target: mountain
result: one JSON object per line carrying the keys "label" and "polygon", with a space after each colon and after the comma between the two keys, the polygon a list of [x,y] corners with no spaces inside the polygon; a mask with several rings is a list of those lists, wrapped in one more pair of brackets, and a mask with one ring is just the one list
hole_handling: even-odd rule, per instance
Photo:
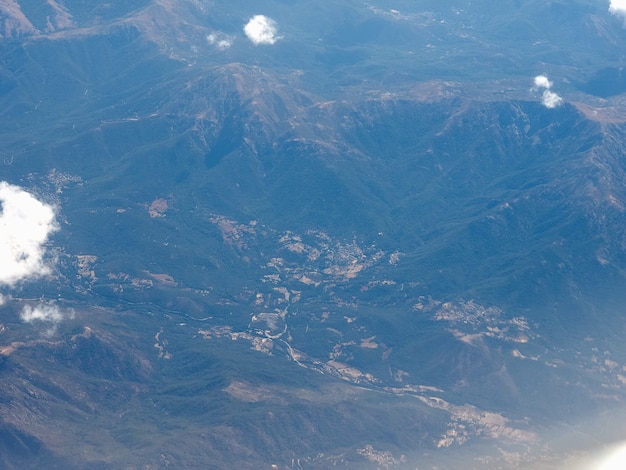
{"label": "mountain", "polygon": [[[47,268],[18,282],[7,281],[8,257],[0,268],[0,463],[3,468],[487,468],[574,468],[624,438],[626,355],[624,345],[626,168],[623,161],[625,124],[621,53],[626,36],[621,18],[597,2],[411,2],[341,2],[332,5],[309,1],[230,2],[149,0],[118,2],[0,0],[0,178],[55,209],[57,223],[41,246]],[[9,201],[0,193],[2,231],[14,234]],[[25,261],[30,254],[17,251],[14,258]]]}

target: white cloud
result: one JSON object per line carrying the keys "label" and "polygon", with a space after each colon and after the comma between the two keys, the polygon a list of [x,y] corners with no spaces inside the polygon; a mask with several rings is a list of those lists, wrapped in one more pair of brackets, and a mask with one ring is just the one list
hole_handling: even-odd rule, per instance
{"label": "white cloud", "polygon": [[551,109],[559,106],[563,103],[563,99],[557,94],[549,90],[545,90],[542,95],[542,102],[544,106]]}
{"label": "white cloud", "polygon": [[45,245],[50,234],[58,229],[56,222],[54,209],[49,205],[42,203],[30,194],[19,187],[0,180],[0,285],[14,286],[19,281],[49,273],[50,269],[44,260]]}
{"label": "white cloud", "polygon": [[270,18],[263,15],[256,15],[244,26],[244,31],[249,40],[253,42],[256,45],[265,44],[272,45],[282,38],[282,37],[278,35],[277,25],[275,21]]}
{"label": "white cloud", "polygon": [[32,305],[25,305],[20,314],[21,320],[28,323],[32,323],[36,321],[52,323],[56,324],[67,318],[74,318],[74,311],[71,309],[63,311],[56,304],[49,302],[51,303],[41,303],[33,307]]}
{"label": "white cloud", "polygon": [[530,91],[536,92],[542,89],[544,90],[542,93],[542,104],[548,108],[552,109],[559,106],[563,103],[563,99],[556,93],[551,90],[553,83],[544,75],[537,75],[534,79],[534,86]]}
{"label": "white cloud", "polygon": [[545,75],[539,75],[534,78],[535,87],[540,88],[550,89],[552,85],[552,84]]}
{"label": "white cloud", "polygon": [[220,50],[224,50],[230,48],[233,42],[232,38],[220,32],[214,32],[209,34],[206,38],[209,44],[213,45]]}
{"label": "white cloud", "polygon": [[622,17],[626,23],[626,0],[610,0],[609,12],[614,15]]}

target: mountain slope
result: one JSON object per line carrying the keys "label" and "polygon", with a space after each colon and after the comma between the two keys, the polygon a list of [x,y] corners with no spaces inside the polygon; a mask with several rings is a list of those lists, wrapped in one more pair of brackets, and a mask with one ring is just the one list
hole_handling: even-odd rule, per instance
{"label": "mountain slope", "polygon": [[[623,161],[625,121],[619,76],[608,75],[618,90],[599,100],[595,72],[617,66],[624,35],[619,20],[591,2],[494,2],[448,6],[435,2],[362,3],[268,2],[262,11],[277,21],[281,38],[274,45],[253,46],[241,27],[254,13],[248,2],[156,1],[89,3],[79,1],[27,2],[1,1],[0,81],[0,177],[55,205],[60,227],[46,248],[57,263],[51,275],[0,290],[0,422],[2,466],[36,468],[44,461],[59,468],[229,468],[329,468],[480,468],[553,468],[573,450],[559,440],[565,427],[586,438],[589,453],[595,442],[622,438],[626,352],[623,347],[626,178]],[[22,321],[23,305],[43,305],[67,313],[59,323]],[[548,71],[563,105],[547,108],[532,76]],[[612,416],[603,432],[588,423],[607,414]]]}

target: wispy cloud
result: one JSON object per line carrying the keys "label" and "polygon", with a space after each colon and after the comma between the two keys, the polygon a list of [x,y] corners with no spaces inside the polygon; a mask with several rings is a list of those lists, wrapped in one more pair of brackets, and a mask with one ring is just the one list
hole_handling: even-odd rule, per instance
{"label": "wispy cloud", "polygon": [[219,32],[211,32],[206,38],[208,43],[214,46],[220,50],[225,50],[231,47],[234,40],[229,36],[223,33]]}
{"label": "wispy cloud", "polygon": [[266,44],[267,45],[273,45],[283,37],[278,35],[278,28],[276,22],[272,19],[263,15],[254,15],[244,27],[244,31],[249,40],[256,45]]}
{"label": "wispy cloud", "polygon": [[74,310],[70,309],[64,310],[60,308],[53,302],[42,302],[35,306],[29,305],[25,305],[20,314],[20,319],[26,323],[43,322],[57,324],[66,319],[74,317]]}
{"label": "wispy cloud", "polygon": [[616,16],[621,17],[626,23],[626,0],[610,0],[609,12]]}
{"label": "wispy cloud", "polygon": [[559,106],[563,103],[563,99],[555,92],[551,91],[552,83],[547,76],[543,75],[537,75],[534,79],[534,87],[531,89],[534,91],[542,91],[542,104],[548,108],[551,109]]}
{"label": "wispy cloud", "polygon": [[0,286],[5,285],[11,287],[21,281],[47,274],[51,270],[44,260],[45,250],[45,245],[51,233],[58,229],[55,217],[55,212],[52,206],[43,203],[21,188],[0,180]]}

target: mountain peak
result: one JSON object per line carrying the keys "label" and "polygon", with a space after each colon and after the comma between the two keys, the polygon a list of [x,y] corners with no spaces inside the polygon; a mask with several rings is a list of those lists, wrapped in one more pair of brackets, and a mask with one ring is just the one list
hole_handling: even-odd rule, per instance
{"label": "mountain peak", "polygon": [[23,12],[19,4],[16,0],[0,0],[0,37],[5,38],[14,38],[38,33],[37,29],[26,16]]}

